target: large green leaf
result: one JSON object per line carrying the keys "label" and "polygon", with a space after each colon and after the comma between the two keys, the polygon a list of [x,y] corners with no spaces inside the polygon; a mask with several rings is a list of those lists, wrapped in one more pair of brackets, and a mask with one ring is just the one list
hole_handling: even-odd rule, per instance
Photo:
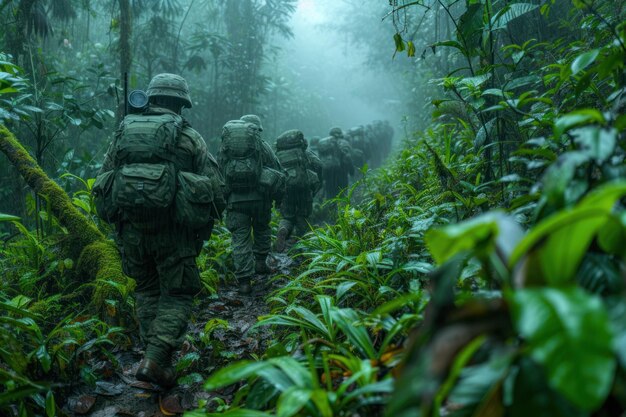
{"label": "large green leaf", "polygon": [[618,198],[626,194],[626,182],[616,182],[599,188],[587,196],[573,209],[561,211],[539,223],[525,236],[512,253],[509,265],[513,266],[520,260],[522,256],[536,250],[531,256],[531,261],[539,262],[540,270],[546,282],[552,285],[565,285],[571,283],[589,245],[594,237],[609,219],[613,207]]}
{"label": "large green leaf", "polygon": [[278,399],[277,408],[277,417],[290,417],[298,413],[311,398],[313,393],[311,389],[305,389],[296,387],[292,387],[284,392]]}
{"label": "large green leaf", "polygon": [[3,213],[0,213],[0,222],[11,221],[19,221],[20,219],[20,217]]}
{"label": "large green leaf", "polygon": [[606,398],[610,390],[616,365],[616,360],[613,350],[613,338],[607,313],[600,298],[590,295],[578,287],[562,289],[546,288],[520,290],[509,296],[512,303],[515,326],[528,345],[528,355],[544,367],[550,385],[583,410],[593,410],[599,407]]}
{"label": "large green leaf", "polygon": [[444,227],[428,230],[424,237],[426,245],[437,264],[442,264],[456,255],[461,252],[474,249],[487,249],[492,248],[495,243],[495,239],[499,232],[498,222],[504,217],[502,212],[492,211],[461,223],[449,225]]}
{"label": "large green leaf", "polygon": [[240,361],[219,370],[210,376],[206,381],[204,387],[207,390],[212,390],[229,385],[257,374],[261,370],[272,366],[270,363],[264,362]]}
{"label": "large green leaf", "polygon": [[356,323],[360,322],[360,318],[354,310],[346,308],[342,309],[336,308],[331,311],[331,315],[336,324],[346,336],[352,345],[356,348],[364,355],[370,359],[375,359],[377,355],[373,345],[373,343],[365,327]]}
{"label": "large green leaf", "polygon": [[604,117],[600,111],[596,109],[580,109],[564,115],[556,119],[554,126],[554,138],[559,139],[562,134],[573,127],[589,124],[604,124],[605,120]]}
{"label": "large green leaf", "polygon": [[502,10],[492,17],[491,22],[491,29],[493,30],[502,29],[506,27],[509,22],[530,12],[534,10],[540,6],[528,3],[515,3],[504,7]]}
{"label": "large green leaf", "polygon": [[582,152],[583,152],[595,160],[598,165],[602,165],[613,153],[616,147],[618,134],[615,129],[602,129],[596,126],[588,126],[572,131],[575,137],[575,141],[580,147]]}
{"label": "large green leaf", "polygon": [[593,49],[582,54],[576,57],[572,63],[571,67],[572,75],[576,75],[579,72],[583,70],[587,67],[594,62],[599,54],[599,49]]}

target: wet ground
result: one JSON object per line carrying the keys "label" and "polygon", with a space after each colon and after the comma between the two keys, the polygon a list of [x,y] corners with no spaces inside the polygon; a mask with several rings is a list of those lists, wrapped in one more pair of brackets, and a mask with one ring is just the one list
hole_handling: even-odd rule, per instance
{"label": "wet ground", "polygon": [[206,401],[212,410],[224,403],[230,403],[237,387],[232,386],[216,392],[206,392],[201,385],[207,376],[218,369],[236,360],[261,356],[272,342],[273,334],[270,328],[254,327],[259,317],[270,313],[265,300],[270,293],[282,283],[274,277],[289,273],[293,261],[284,254],[272,255],[268,263],[275,271],[272,276],[258,277],[253,280],[253,292],[247,296],[238,293],[236,284],[225,284],[220,287],[216,295],[199,299],[196,303],[186,339],[176,357],[180,377],[178,386],[168,391],[161,390],[158,386],[135,380],[134,375],[143,354],[139,345],[114,352],[111,359],[92,364],[92,368],[100,367],[102,377],[97,381],[95,387],[82,385],[75,389],[63,408],[69,416],[107,417],[124,416],[152,417],[178,415],[198,407],[199,403]]}

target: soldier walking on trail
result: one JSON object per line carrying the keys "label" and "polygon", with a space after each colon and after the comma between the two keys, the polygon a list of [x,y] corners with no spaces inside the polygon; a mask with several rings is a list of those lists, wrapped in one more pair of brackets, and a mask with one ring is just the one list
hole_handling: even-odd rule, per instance
{"label": "soldier walking on trail", "polygon": [[272,200],[279,204],[284,192],[284,178],[280,164],[270,146],[261,139],[260,133],[263,129],[259,117],[255,115],[244,115],[241,119],[227,122],[223,128],[222,139],[218,160],[226,183],[227,204],[226,225],[232,236],[233,255],[235,268],[235,275],[239,284],[239,291],[243,294],[249,294],[251,290],[251,280],[254,274],[267,274],[271,272],[266,262],[271,246],[271,232],[270,225]]}
{"label": "soldier walking on trail", "polygon": [[276,251],[281,252],[285,249],[286,241],[294,230],[299,237],[309,229],[308,218],[312,214],[313,202],[313,197],[320,187],[321,162],[317,156],[307,148],[307,143],[301,130],[289,130],[280,135],[276,142],[276,154],[283,168],[286,172],[286,193],[280,207],[281,219],[279,225],[275,247]]}
{"label": "soldier walking on trail", "polygon": [[131,114],[124,118],[106,155],[101,172],[94,183],[94,197],[99,216],[116,226],[118,242],[121,248],[124,272],[136,280],[136,312],[140,326],[141,339],[146,344],[145,355],[136,372],[136,379],[168,387],[175,385],[176,377],[171,361],[173,351],[179,347],[190,317],[193,297],[202,287],[195,259],[202,247],[203,240],[209,238],[213,227],[214,218],[219,217],[225,205],[223,197],[223,181],[215,160],[207,151],[205,141],[180,114],[183,108],[192,106],[186,81],[177,74],[158,74],[151,80],[147,92],[149,106],[138,114]]}
{"label": "soldier walking on trail", "polygon": [[345,188],[349,185],[349,175],[354,175],[354,167],[351,155],[351,149],[350,145],[344,138],[342,130],[337,127],[333,127],[329,132],[330,136],[320,140],[317,147],[319,156],[322,163],[323,171],[323,179],[326,198],[330,199],[335,197]]}

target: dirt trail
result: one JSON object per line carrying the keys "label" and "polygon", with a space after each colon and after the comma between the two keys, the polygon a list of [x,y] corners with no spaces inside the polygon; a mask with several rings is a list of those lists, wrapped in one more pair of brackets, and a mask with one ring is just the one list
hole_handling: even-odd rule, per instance
{"label": "dirt trail", "polygon": [[[99,379],[95,387],[80,385],[72,393],[63,409],[70,416],[107,417],[123,416],[154,417],[180,414],[197,407],[199,401],[216,399],[215,406],[221,400],[229,403],[237,387],[230,387],[218,392],[209,393],[203,390],[202,383],[211,373],[233,361],[263,354],[274,335],[269,328],[253,328],[258,317],[270,313],[265,301],[269,293],[279,285],[271,276],[253,279],[253,293],[247,296],[238,294],[236,284],[232,283],[221,286],[215,296],[202,298],[195,304],[187,338],[180,352],[176,354],[179,364],[186,362],[180,386],[166,392],[151,384],[138,381],[133,377],[143,354],[138,347],[114,352],[114,358],[108,361],[94,361],[92,369],[102,368],[100,374],[109,376]],[[285,254],[272,254],[269,263],[275,271],[274,275],[289,274],[293,261]]]}

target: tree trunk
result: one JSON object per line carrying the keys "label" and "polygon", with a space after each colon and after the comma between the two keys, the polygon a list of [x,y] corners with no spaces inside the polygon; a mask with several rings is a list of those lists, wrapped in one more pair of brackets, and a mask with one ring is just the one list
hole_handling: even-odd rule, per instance
{"label": "tree trunk", "polygon": [[[119,42],[120,64],[120,80],[123,86],[126,77],[130,72],[131,68],[132,58],[130,44],[132,26],[131,25],[131,9],[129,0],[119,0],[120,12],[120,35]],[[127,97],[124,97],[122,104],[118,110],[117,119],[118,125],[123,117],[123,112]]]}
{"label": "tree trunk", "polygon": [[60,224],[66,228],[71,239],[71,248],[78,254],[77,271],[77,276],[90,278],[95,280],[95,288],[93,298],[95,305],[99,308],[103,308],[106,298],[115,298],[117,290],[109,282],[120,284],[130,291],[135,283],[125,275],[122,270],[120,255],[114,243],[106,238],[93,223],[88,220],[72,203],[70,198],[57,183],[50,179],[16,138],[4,125],[0,123],[0,149],[6,156],[26,182],[37,194],[44,196],[49,202],[52,213],[57,217]]}

